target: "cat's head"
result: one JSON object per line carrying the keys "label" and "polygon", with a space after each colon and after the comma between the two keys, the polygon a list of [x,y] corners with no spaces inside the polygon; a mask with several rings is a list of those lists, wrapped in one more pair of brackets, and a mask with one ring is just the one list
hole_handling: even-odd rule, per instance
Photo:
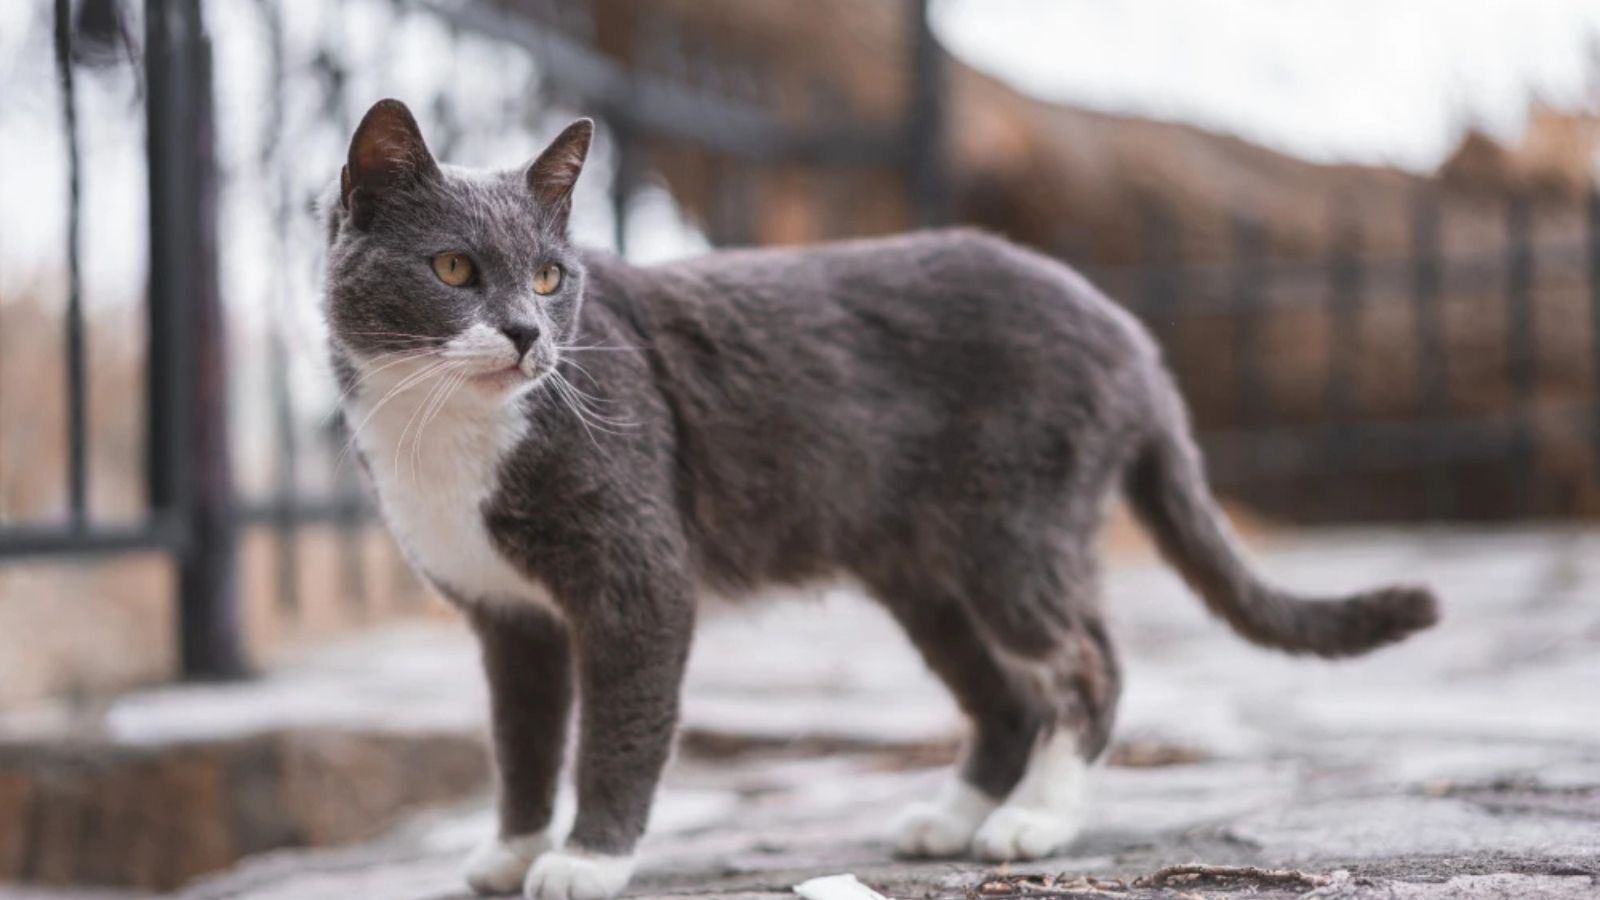
{"label": "cat's head", "polygon": [[562,345],[573,343],[585,276],[568,231],[572,192],[589,148],[594,126],[587,118],[571,124],[533,162],[512,171],[489,172],[438,164],[429,151],[409,110],[397,100],[382,100],[370,109],[355,132],[337,189],[326,201],[328,256],[325,309],[336,354],[357,378],[387,371],[382,381],[430,372],[458,374],[482,396],[504,399],[530,387],[554,367]]}

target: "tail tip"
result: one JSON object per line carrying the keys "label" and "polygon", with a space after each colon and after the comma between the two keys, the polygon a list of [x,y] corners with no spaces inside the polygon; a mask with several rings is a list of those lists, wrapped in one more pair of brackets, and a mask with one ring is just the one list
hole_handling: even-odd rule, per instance
{"label": "tail tip", "polygon": [[1421,584],[1395,587],[1395,598],[1393,602],[1398,613],[1397,618],[1408,626],[1408,630],[1421,630],[1437,624],[1440,619],[1439,601],[1434,592]]}
{"label": "tail tip", "polygon": [[1401,640],[1413,633],[1434,626],[1440,619],[1439,600],[1431,589],[1422,585],[1397,585],[1376,591],[1369,595],[1363,605],[1377,613],[1382,622],[1382,643]]}
{"label": "tail tip", "polygon": [[1292,646],[1291,652],[1306,652],[1329,658],[1342,658],[1362,655],[1406,639],[1414,633],[1432,626],[1440,619],[1439,604],[1434,593],[1426,587],[1413,585],[1396,585],[1360,593],[1323,605],[1313,603],[1301,608],[1305,612],[1316,610],[1325,615],[1316,626],[1307,629],[1309,640]]}

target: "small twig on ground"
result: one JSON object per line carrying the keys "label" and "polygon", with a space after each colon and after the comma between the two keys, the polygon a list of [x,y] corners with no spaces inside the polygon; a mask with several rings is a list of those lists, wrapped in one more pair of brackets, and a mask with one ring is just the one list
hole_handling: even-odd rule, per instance
{"label": "small twig on ground", "polygon": [[1081,897],[1086,894],[1099,894],[1125,891],[1127,886],[1120,879],[1104,880],[1086,876],[1080,876],[1069,880],[1062,876],[1036,875],[993,878],[979,885],[976,891],[977,895],[988,900],[1008,900],[1012,898],[1026,898],[1030,900],[1048,900],[1059,897]]}
{"label": "small twig on ground", "polygon": [[1231,866],[1200,864],[1196,863],[1168,866],[1148,875],[1135,879],[1134,887],[1163,887],[1176,880],[1209,880],[1220,881],[1243,880],[1275,884],[1293,884],[1316,888],[1330,883],[1330,879],[1325,876],[1289,869],[1268,869],[1252,866]]}

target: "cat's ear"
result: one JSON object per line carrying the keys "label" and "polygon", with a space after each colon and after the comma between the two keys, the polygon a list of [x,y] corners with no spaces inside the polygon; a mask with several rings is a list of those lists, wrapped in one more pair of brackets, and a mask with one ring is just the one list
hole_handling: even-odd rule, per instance
{"label": "cat's ear", "polygon": [[592,139],[594,127],[592,120],[584,117],[567,126],[528,167],[526,173],[527,186],[538,204],[552,215],[558,228],[564,230],[570,213],[572,191],[580,174]]}
{"label": "cat's ear", "polygon": [[441,177],[438,166],[426,145],[414,117],[404,103],[390,98],[378,102],[367,112],[354,134],[349,151],[347,163],[341,174],[341,203],[358,227],[365,227],[371,216],[373,202],[385,191],[405,188]]}

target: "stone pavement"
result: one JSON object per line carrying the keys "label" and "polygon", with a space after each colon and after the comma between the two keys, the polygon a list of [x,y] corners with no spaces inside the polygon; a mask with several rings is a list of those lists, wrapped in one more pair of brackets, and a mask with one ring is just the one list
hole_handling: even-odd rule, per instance
{"label": "stone pavement", "polygon": [[[1089,822],[1080,840],[1060,858],[999,871],[974,863],[903,863],[891,859],[884,834],[896,808],[931,791],[953,750],[956,714],[895,629],[869,604],[850,594],[708,612],[692,664],[683,746],[668,775],[632,894],[639,896],[777,897],[812,876],[849,872],[890,897],[1230,897],[1600,897],[1600,531],[1378,532],[1315,532],[1257,543],[1265,568],[1286,585],[1328,592],[1393,579],[1431,581],[1444,599],[1444,622],[1434,631],[1365,659],[1339,663],[1287,658],[1248,647],[1210,619],[1165,569],[1146,559],[1114,564],[1106,599],[1127,676],[1113,762],[1100,773]],[[164,690],[133,697],[109,711],[105,727],[128,741],[282,728],[362,724],[432,733],[481,727],[482,698],[469,641],[457,626],[430,624],[394,629],[315,654],[255,684],[233,688]],[[244,900],[463,897],[458,858],[491,827],[486,797],[415,818],[376,841],[335,849],[265,854],[194,885],[182,897]],[[1224,867],[1198,877],[1161,870],[1195,862]]]}

